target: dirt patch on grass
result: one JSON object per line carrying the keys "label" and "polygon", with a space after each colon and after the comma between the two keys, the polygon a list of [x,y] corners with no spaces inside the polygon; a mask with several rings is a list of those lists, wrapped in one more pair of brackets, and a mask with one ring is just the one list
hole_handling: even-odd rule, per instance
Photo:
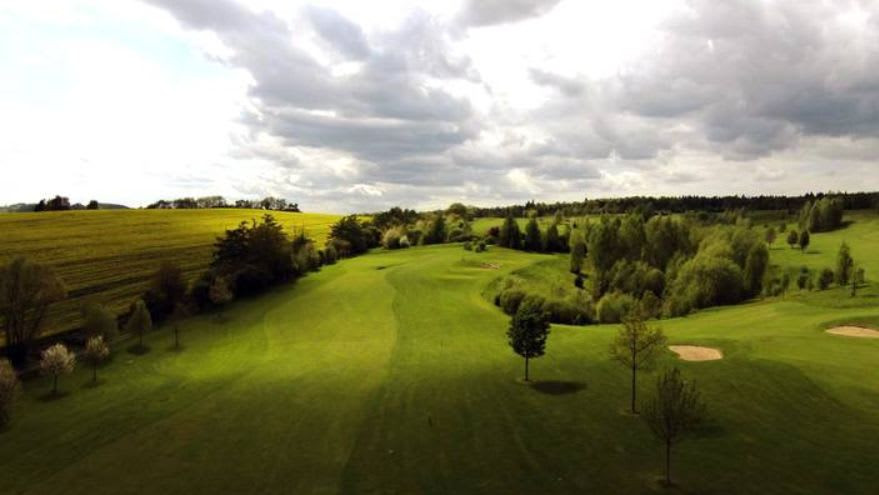
{"label": "dirt patch on grass", "polygon": [[850,337],[869,338],[879,338],[879,331],[865,327],[853,326],[839,326],[826,330],[830,334]]}
{"label": "dirt patch on grass", "polygon": [[686,361],[706,361],[719,360],[723,358],[723,353],[718,349],[713,348],[687,345],[670,345],[669,349],[679,355],[679,358]]}
{"label": "dirt patch on grass", "polygon": [[488,269],[497,270],[501,268],[501,264],[489,263],[483,263],[479,266],[484,269]]}

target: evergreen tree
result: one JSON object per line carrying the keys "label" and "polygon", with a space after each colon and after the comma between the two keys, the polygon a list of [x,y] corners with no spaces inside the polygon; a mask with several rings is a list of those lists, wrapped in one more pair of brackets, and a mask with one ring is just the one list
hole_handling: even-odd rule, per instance
{"label": "evergreen tree", "polygon": [[517,221],[512,215],[508,215],[501,227],[499,234],[498,245],[502,247],[506,247],[512,249],[521,249],[521,233]]}
{"label": "evergreen tree", "polygon": [[541,235],[538,223],[536,217],[531,217],[526,225],[524,240],[524,249],[528,251],[537,252],[541,251],[542,245]]}
{"label": "evergreen tree", "polygon": [[810,234],[808,230],[807,230],[802,232],[802,233],[799,237],[799,246],[802,252],[805,253],[810,243]]}

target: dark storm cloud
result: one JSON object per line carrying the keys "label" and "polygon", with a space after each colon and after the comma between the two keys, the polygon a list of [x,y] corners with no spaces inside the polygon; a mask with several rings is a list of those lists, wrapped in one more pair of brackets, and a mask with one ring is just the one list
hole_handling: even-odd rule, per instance
{"label": "dark storm cloud", "polygon": [[752,2],[748,1],[720,2],[698,0],[690,2],[686,13],[669,21],[665,27],[665,40],[656,52],[616,80],[618,107],[641,116],[687,122],[699,128],[715,149],[729,158],[753,158],[796,145],[800,136],[876,136],[879,132],[879,50],[875,3],[864,3],[873,17],[864,33],[836,20],[840,5],[797,1]]}
{"label": "dark storm cloud", "polygon": [[459,16],[460,23],[469,26],[485,26],[520,21],[528,18],[541,16],[550,12],[561,0],[467,0]]}

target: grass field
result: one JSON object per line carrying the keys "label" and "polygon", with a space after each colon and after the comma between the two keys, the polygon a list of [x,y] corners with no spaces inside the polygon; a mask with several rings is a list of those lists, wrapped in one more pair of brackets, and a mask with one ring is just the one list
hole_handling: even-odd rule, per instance
{"label": "grass field", "polygon": [[[653,493],[662,468],[661,450],[640,419],[626,415],[628,373],[606,356],[615,326],[553,327],[545,357],[532,362],[533,386],[521,384],[522,362],[506,345],[507,318],[480,295],[493,279],[549,258],[495,248],[479,255],[451,245],[370,254],[336,264],[261,298],[236,302],[221,321],[209,314],[185,322],[183,352],[169,350],[172,338],[166,328],[147,337],[152,352],[140,357],[118,350],[112,363],[101,370],[102,384],[91,388],[88,369],[62,380],[65,397],[50,400],[48,379],[29,381],[11,427],[0,435],[0,493],[494,493]],[[860,307],[837,308],[790,298],[704,311],[686,318],[661,322],[672,343],[718,346],[726,356],[722,361],[694,363],[663,356],[661,366],[678,365],[702,390],[711,416],[707,429],[677,448],[673,468],[681,493],[873,494],[879,481],[879,374],[875,373],[879,341],[831,336],[822,331],[830,321],[879,321],[879,309],[864,298]],[[653,375],[641,381],[642,392],[650,389]],[[876,249],[853,242],[855,253]]]}
{"label": "grass field", "polygon": [[[265,212],[259,210],[217,209],[213,210],[104,210],[5,214],[0,216],[0,264],[12,257],[22,255],[52,265],[69,290],[69,298],[54,308],[47,325],[48,334],[79,326],[79,309],[84,301],[91,300],[108,305],[116,311],[122,311],[145,289],[150,277],[163,261],[172,261],[181,266],[188,278],[193,279],[206,269],[210,260],[215,239],[227,229],[236,227],[240,222],[260,218]],[[302,228],[322,246],[331,225],[338,219],[336,215],[271,212],[289,231]]]}

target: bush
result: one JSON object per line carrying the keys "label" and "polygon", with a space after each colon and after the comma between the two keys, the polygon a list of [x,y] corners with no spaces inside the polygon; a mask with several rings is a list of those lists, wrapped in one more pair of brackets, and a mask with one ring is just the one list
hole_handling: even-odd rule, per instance
{"label": "bush", "polygon": [[471,251],[473,250],[473,246],[471,242],[469,241],[467,241],[463,243],[463,249],[467,251]]}
{"label": "bush", "polygon": [[661,316],[662,312],[662,300],[652,291],[645,291],[640,301],[640,308],[645,318],[657,318]]}
{"label": "bush", "polygon": [[818,286],[820,290],[827,290],[832,283],[834,279],[834,272],[829,268],[824,268],[821,273],[818,280]]}
{"label": "bush", "polygon": [[597,306],[596,311],[599,322],[604,323],[620,323],[623,317],[627,315],[637,306],[638,302],[630,295],[619,292],[609,292],[602,297]]}
{"label": "bush", "polygon": [[11,410],[18,395],[20,388],[20,384],[14,369],[8,360],[4,359],[0,359],[0,426],[7,424],[11,415]]}
{"label": "bush", "polygon": [[666,314],[670,316],[677,316],[687,314],[690,309],[697,309],[717,305],[733,304],[742,301],[745,295],[742,272],[739,266],[729,259],[700,254],[682,265],[676,278],[670,288],[666,310]]}
{"label": "bush", "polygon": [[807,267],[803,266],[800,270],[798,277],[796,282],[799,289],[801,290],[806,289],[811,278],[811,273]]}
{"label": "bush", "polygon": [[476,245],[475,251],[478,252],[482,252],[486,251],[487,247],[487,246],[485,241],[479,241]]}
{"label": "bush", "polygon": [[510,288],[501,292],[498,299],[498,303],[501,308],[506,314],[511,315],[515,314],[527,294],[523,290],[516,288]]}
{"label": "bush", "polygon": [[551,322],[555,323],[573,325],[580,325],[589,323],[592,319],[590,306],[578,304],[577,299],[568,299],[550,298],[543,301],[543,310],[549,317]]}

